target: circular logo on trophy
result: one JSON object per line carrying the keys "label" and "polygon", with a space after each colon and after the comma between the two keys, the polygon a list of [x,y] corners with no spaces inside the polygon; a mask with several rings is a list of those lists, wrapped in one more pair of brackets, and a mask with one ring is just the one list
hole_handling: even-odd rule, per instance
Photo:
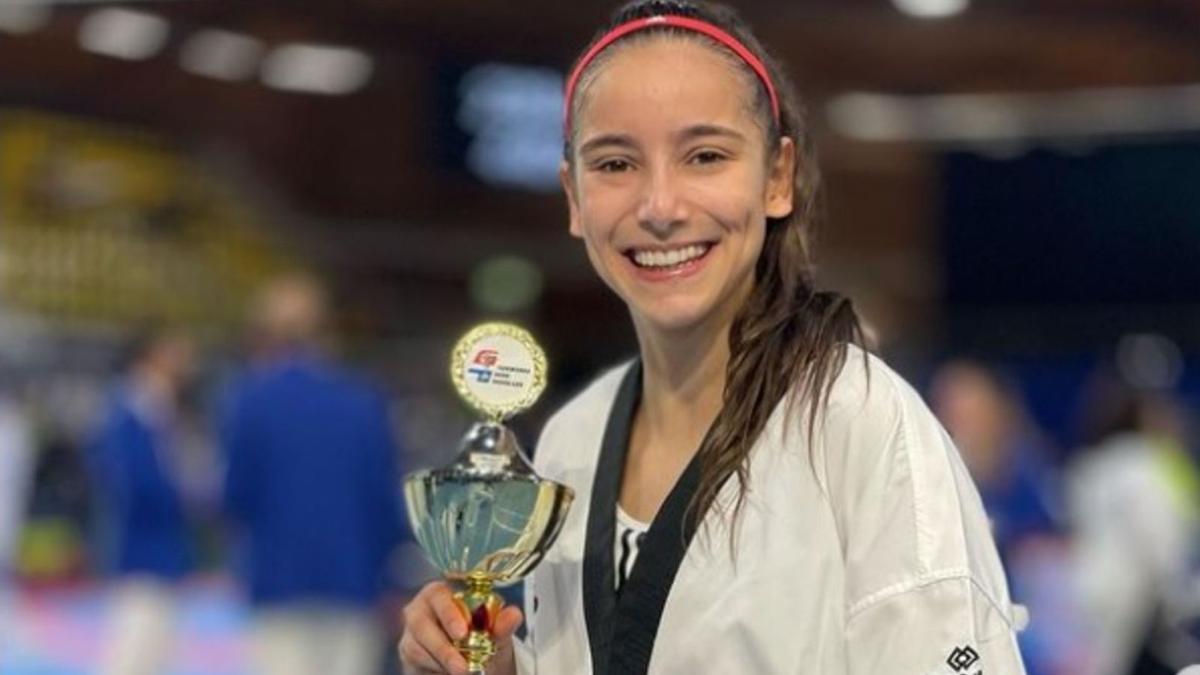
{"label": "circular logo on trophy", "polygon": [[451,376],[458,392],[471,407],[495,420],[502,420],[531,406],[545,389],[547,368],[545,354],[527,331],[515,325],[503,323],[489,323],[475,327],[459,340],[452,353]]}

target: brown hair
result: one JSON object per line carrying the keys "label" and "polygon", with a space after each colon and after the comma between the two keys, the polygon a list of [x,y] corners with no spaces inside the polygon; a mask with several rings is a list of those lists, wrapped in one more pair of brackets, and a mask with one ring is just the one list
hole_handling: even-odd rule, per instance
{"label": "brown hair", "polygon": [[[815,271],[810,252],[812,233],[823,216],[819,171],[804,115],[795,90],[781,68],[733,9],[714,3],[638,0],[615,11],[609,26],[597,34],[592,44],[614,27],[631,20],[658,15],[679,15],[707,21],[732,35],[765,63],[780,100],[780,120],[775,123],[766,89],[742,60],[710,39],[698,38],[735,64],[747,85],[756,93],[751,103],[770,149],[777,149],[782,136],[792,138],[796,149],[793,212],[782,218],[768,218],[763,249],[756,265],[754,288],[731,326],[723,405],[699,452],[700,480],[688,513],[694,527],[714,504],[722,484],[736,474],[740,488],[733,515],[743,507],[748,479],[748,455],[776,406],[794,389],[809,407],[808,437],[811,444],[819,412],[846,358],[848,343],[863,344],[862,330],[850,301],[839,294],[815,290]],[[598,63],[606,61],[621,45],[636,37],[669,35],[692,40],[697,35],[679,28],[649,28],[622,39],[596,58],[583,74],[571,105],[571,118],[578,120]],[[564,155],[571,163],[574,138],[565,138]]]}

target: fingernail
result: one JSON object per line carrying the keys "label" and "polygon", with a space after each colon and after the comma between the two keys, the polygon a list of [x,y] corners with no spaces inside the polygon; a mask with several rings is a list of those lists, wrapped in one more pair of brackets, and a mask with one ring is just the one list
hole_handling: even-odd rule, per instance
{"label": "fingernail", "polygon": [[466,637],[468,633],[467,627],[465,623],[455,623],[454,627],[453,627],[455,639],[461,639]]}

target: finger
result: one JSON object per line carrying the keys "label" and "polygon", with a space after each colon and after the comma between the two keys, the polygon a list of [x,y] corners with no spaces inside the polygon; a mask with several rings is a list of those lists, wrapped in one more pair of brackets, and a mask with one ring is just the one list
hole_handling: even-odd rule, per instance
{"label": "finger", "polygon": [[447,672],[439,667],[435,669],[428,669],[416,666],[402,666],[401,671],[402,675],[445,675]]}
{"label": "finger", "polygon": [[466,673],[466,662],[454,645],[433,612],[433,600],[436,596],[445,594],[448,589],[444,586],[437,588],[435,584],[430,584],[405,610],[406,628],[400,645],[416,664],[439,673]]}
{"label": "finger", "polygon": [[429,599],[429,604],[442,627],[449,636],[454,639],[461,639],[467,636],[468,630],[467,620],[463,610],[455,600],[450,589],[443,584],[430,590]]}
{"label": "finger", "polygon": [[509,639],[512,635],[523,622],[524,618],[522,611],[515,606],[508,606],[503,608],[497,616],[493,628],[493,634],[497,640]]}
{"label": "finger", "polygon": [[416,643],[425,650],[437,666],[451,673],[466,673],[467,667],[466,661],[449,639],[441,625],[431,619],[418,622],[410,626],[411,636]]}
{"label": "finger", "polygon": [[403,666],[403,674],[408,675],[424,675],[428,673],[440,673],[444,671],[440,664],[428,650],[416,641],[410,632],[406,632],[402,638],[398,649],[400,660]]}

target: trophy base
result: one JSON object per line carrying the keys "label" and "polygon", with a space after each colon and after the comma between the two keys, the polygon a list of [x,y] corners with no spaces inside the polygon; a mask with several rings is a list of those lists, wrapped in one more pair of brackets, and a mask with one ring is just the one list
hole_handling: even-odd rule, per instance
{"label": "trophy base", "polygon": [[491,633],[495,619],[500,610],[502,602],[500,596],[493,592],[493,583],[491,579],[481,575],[471,575],[464,580],[466,588],[455,593],[454,597],[469,619],[470,628],[468,636],[455,644],[468,663],[468,673],[475,675],[484,675],[487,661],[495,654],[496,648]]}
{"label": "trophy base", "polygon": [[457,646],[459,650],[467,660],[468,668],[467,672],[471,675],[483,675],[486,671],[486,664],[495,653],[495,645],[489,634],[482,631],[471,631],[468,637],[458,642]]}

